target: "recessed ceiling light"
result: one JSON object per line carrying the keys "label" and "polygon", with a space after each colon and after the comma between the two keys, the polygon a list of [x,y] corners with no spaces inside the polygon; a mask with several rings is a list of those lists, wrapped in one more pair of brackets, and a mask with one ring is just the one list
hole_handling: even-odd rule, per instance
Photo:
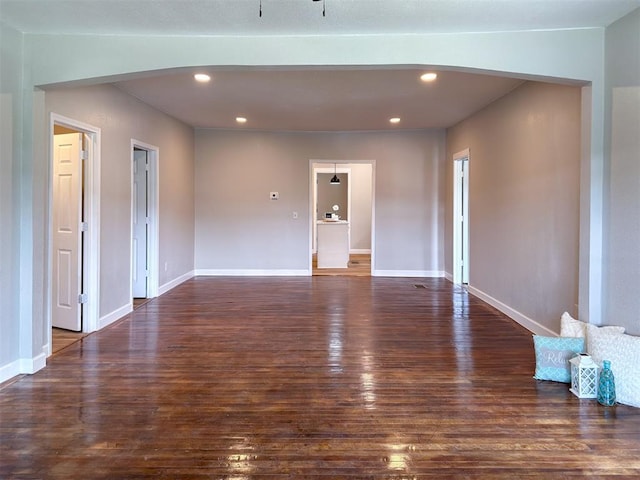
{"label": "recessed ceiling light", "polygon": [[430,82],[434,81],[437,77],[437,74],[432,72],[428,72],[430,73],[426,73],[420,76],[420,79],[424,82]]}
{"label": "recessed ceiling light", "polygon": [[392,117],[394,118],[390,118],[389,121],[390,123],[395,124],[400,123],[400,120],[402,120],[398,117]]}
{"label": "recessed ceiling light", "polygon": [[247,121],[248,120],[244,117],[236,117],[236,122],[242,124],[246,123]]}
{"label": "recessed ceiling light", "polygon": [[194,79],[199,82],[206,82],[210,81],[211,77],[209,75],[202,73],[198,73],[194,75]]}

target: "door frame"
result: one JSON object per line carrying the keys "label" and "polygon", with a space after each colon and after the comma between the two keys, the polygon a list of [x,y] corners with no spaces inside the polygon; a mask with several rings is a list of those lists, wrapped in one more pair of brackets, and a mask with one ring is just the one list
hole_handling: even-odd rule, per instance
{"label": "door frame", "polygon": [[45,288],[47,301],[45,311],[48,339],[46,353],[49,357],[52,352],[52,300],[53,270],[52,266],[53,256],[53,183],[54,127],[57,125],[78,131],[88,138],[84,172],[84,219],[88,225],[88,229],[83,236],[82,241],[83,258],[82,260],[83,280],[85,287],[83,293],[87,295],[87,301],[82,306],[82,332],[89,333],[98,330],[99,320],[100,240],[100,202],[101,128],[51,112],[49,120],[49,129],[47,203],[47,235],[46,248],[47,278]]}
{"label": "door frame", "polygon": [[453,183],[453,246],[452,250],[453,254],[453,283],[458,284],[469,284],[469,278],[469,179],[470,153],[468,148],[453,155],[454,168]]}
{"label": "door frame", "polygon": [[[313,275],[313,268],[312,264],[313,256],[313,241],[317,226],[316,223],[316,176],[315,169],[322,169],[326,167],[314,167],[314,164],[327,165],[326,169],[332,173],[334,169],[332,165],[336,164],[337,173],[340,173],[340,165],[357,164],[367,164],[371,165],[371,224],[371,276],[375,275],[376,264],[375,257],[376,253],[375,242],[376,222],[375,224],[376,186],[376,160],[338,160],[316,159],[309,159],[309,217],[312,224],[309,230],[308,257],[308,275]],[[352,183],[350,178],[349,184],[348,211],[349,219],[351,219],[351,197],[350,192]]]}
{"label": "door frame", "polygon": [[[149,222],[147,244],[147,263],[148,267],[147,290],[147,298],[154,298],[158,296],[159,288],[159,224],[158,220],[159,204],[158,186],[159,172],[159,147],[132,138],[130,150],[130,186],[134,181],[134,149],[139,149],[147,151],[148,157],[148,173],[147,196]],[[131,187],[131,213],[130,224],[131,250],[129,272],[129,299],[133,300],[133,265],[134,261],[133,242],[134,192]]]}

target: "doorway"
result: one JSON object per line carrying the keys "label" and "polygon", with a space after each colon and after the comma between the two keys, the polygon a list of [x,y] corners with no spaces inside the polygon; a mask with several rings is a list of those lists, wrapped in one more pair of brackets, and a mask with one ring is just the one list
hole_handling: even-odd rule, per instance
{"label": "doorway", "polygon": [[47,303],[48,342],[47,355],[51,355],[53,348],[53,329],[77,333],[79,338],[85,333],[97,330],[98,320],[99,201],[99,151],[100,129],[84,123],[55,114],[50,115],[50,146],[49,219],[47,253],[48,262]]}
{"label": "doorway", "polygon": [[469,149],[456,153],[453,158],[454,162],[453,211],[453,283],[460,284],[469,284]]}
{"label": "doorway", "polygon": [[[374,262],[374,234],[374,161],[358,161],[310,160],[310,167],[310,203],[311,235],[309,248],[310,254],[310,275],[319,275],[372,276]],[[347,236],[348,263],[345,268],[317,268],[318,240],[318,223],[328,220],[348,221]],[[340,182],[332,182],[334,175]],[[341,258],[345,258],[343,253],[339,253]]]}
{"label": "doorway", "polygon": [[157,185],[159,148],[134,139],[131,142],[131,223],[132,227],[131,244],[131,290],[132,308],[134,309],[157,296],[159,287],[158,274],[158,223],[157,219],[158,205]]}

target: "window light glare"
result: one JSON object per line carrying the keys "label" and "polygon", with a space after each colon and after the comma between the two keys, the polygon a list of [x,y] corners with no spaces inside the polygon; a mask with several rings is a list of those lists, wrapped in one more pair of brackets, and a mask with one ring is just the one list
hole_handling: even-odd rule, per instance
{"label": "window light glare", "polygon": [[397,124],[401,122],[399,121],[402,120],[398,117],[394,117],[389,119],[389,122],[393,124]]}
{"label": "window light glare", "polygon": [[246,123],[247,121],[248,120],[244,117],[236,117],[236,122],[242,124]]}
{"label": "window light glare", "polygon": [[437,74],[432,72],[430,72],[422,75],[421,75],[420,79],[424,82],[430,82],[434,81],[437,77]]}
{"label": "window light glare", "polygon": [[209,75],[202,73],[198,73],[194,75],[194,79],[199,82],[206,83],[204,82],[209,82],[211,78]]}

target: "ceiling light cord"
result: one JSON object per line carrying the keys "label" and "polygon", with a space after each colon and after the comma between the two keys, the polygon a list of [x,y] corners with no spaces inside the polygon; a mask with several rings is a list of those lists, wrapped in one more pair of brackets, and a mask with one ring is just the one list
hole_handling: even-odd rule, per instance
{"label": "ceiling light cord", "polygon": [[[325,0],[322,0],[322,7],[323,5],[322,16],[325,17],[326,17],[326,7]],[[319,0],[311,0],[315,2],[321,1]]]}

